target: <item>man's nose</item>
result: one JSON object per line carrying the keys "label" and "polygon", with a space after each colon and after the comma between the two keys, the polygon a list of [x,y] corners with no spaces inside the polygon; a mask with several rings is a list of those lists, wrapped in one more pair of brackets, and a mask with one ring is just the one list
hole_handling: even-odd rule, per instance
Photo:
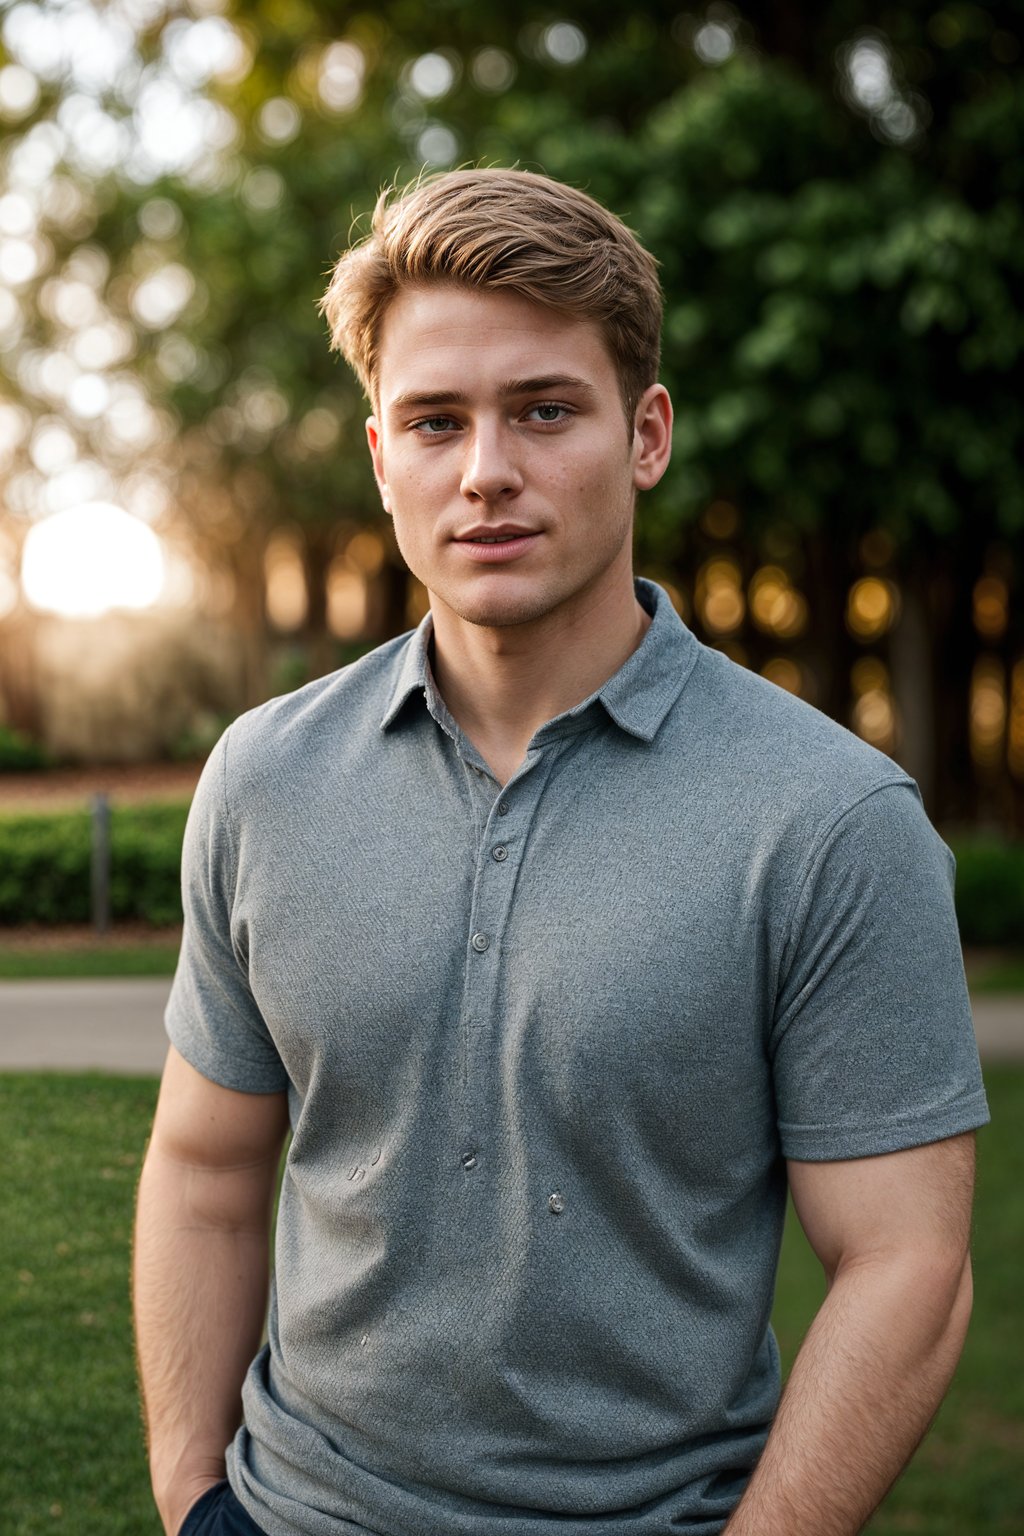
{"label": "man's nose", "polygon": [[467,499],[492,502],[517,496],[523,487],[523,479],[514,445],[507,430],[496,424],[478,424],[468,438],[460,490]]}

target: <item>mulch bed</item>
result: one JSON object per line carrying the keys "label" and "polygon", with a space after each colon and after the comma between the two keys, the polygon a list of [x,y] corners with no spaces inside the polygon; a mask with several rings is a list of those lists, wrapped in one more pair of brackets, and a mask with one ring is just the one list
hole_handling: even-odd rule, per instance
{"label": "mulch bed", "polygon": [[100,767],[66,767],[26,773],[0,773],[0,814],[86,808],[96,794],[106,793],[113,803],[134,804],[164,800],[189,800],[193,794],[202,766],[201,762],[184,763],[118,764]]}
{"label": "mulch bed", "polygon": [[113,949],[178,946],[181,939],[181,926],[155,928],[141,922],[118,922],[104,935],[98,935],[89,924],[44,925],[37,924],[0,927],[0,949],[37,952],[56,951],[100,951]]}

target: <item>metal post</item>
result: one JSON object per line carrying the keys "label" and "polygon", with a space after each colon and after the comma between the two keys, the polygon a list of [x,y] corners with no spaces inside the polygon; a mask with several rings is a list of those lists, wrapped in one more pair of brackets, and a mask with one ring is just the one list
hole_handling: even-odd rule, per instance
{"label": "metal post", "polygon": [[110,811],[109,798],[104,792],[94,795],[92,802],[91,887],[91,904],[93,928],[97,934],[105,934],[110,928],[110,883],[111,861],[110,838]]}

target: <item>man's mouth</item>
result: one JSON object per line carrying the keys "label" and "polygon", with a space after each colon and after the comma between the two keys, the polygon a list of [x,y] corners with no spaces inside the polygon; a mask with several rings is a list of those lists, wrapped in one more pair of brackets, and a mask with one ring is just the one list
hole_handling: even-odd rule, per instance
{"label": "man's mouth", "polygon": [[540,530],[513,525],[471,527],[453,539],[474,560],[492,562],[514,560],[529,551],[540,535]]}
{"label": "man's mouth", "polygon": [[480,526],[472,527],[456,537],[457,542],[466,542],[484,544],[491,544],[511,542],[518,539],[533,536],[537,530],[527,528],[520,525],[498,525],[494,526]]}

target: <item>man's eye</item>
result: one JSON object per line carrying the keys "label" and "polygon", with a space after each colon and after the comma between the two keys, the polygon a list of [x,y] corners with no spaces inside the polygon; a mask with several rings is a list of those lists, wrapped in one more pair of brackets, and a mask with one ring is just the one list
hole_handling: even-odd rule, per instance
{"label": "man's eye", "polygon": [[453,419],[441,416],[434,416],[413,423],[413,429],[419,431],[426,435],[436,435],[451,430],[455,425]]}
{"label": "man's eye", "polygon": [[554,423],[565,419],[570,413],[567,407],[553,403],[543,403],[530,408],[527,414],[544,423]]}

